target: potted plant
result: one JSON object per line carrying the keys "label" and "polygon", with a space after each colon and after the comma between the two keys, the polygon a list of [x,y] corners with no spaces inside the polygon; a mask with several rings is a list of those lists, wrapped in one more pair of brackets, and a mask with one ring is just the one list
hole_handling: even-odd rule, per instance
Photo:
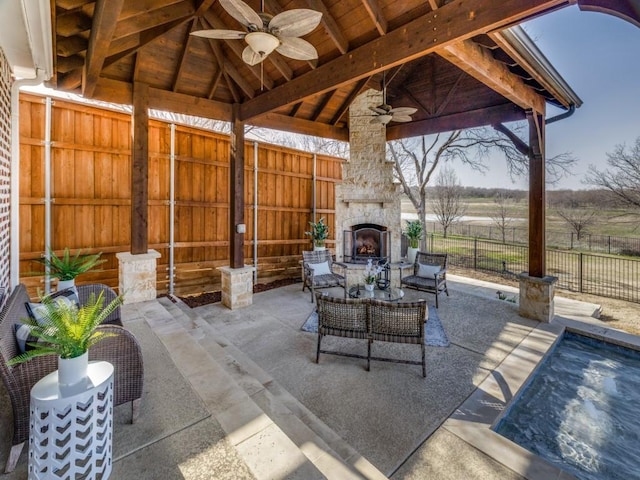
{"label": "potted plant", "polygon": [[418,220],[407,220],[407,225],[405,229],[404,234],[407,238],[409,242],[409,246],[407,252],[407,258],[410,263],[414,263],[416,255],[419,249],[419,243],[423,236],[423,230],[422,223]]}
{"label": "potted plant", "polygon": [[40,299],[44,307],[39,322],[31,318],[22,319],[22,322],[30,328],[29,336],[38,339],[35,343],[31,342],[27,344],[30,349],[8,361],[7,365],[14,365],[25,362],[35,357],[52,354],[58,355],[58,379],[61,390],[70,391],[86,379],[88,363],[88,352],[90,347],[103,339],[115,334],[100,331],[96,329],[122,302],[122,297],[118,296],[104,308],[103,291],[97,296],[92,293],[84,306],[78,306],[72,303],[62,302],[47,296]]}
{"label": "potted plant", "polygon": [[320,218],[317,223],[309,222],[311,226],[311,230],[304,233],[311,237],[314,246],[314,250],[325,250],[325,242],[328,237],[329,233],[329,227],[324,222],[324,218]]}
{"label": "potted plant", "polygon": [[384,268],[379,265],[373,266],[372,259],[368,259],[364,272],[365,291],[373,291],[377,277],[381,273]]}
{"label": "potted plant", "polygon": [[79,249],[72,257],[69,247],[65,247],[62,256],[58,257],[52,249],[49,250],[49,256],[36,260],[35,261],[45,266],[48,270],[50,276],[58,279],[58,290],[62,290],[74,286],[76,277],[81,274],[92,270],[98,265],[107,261],[100,259],[101,253],[87,255],[83,255]]}

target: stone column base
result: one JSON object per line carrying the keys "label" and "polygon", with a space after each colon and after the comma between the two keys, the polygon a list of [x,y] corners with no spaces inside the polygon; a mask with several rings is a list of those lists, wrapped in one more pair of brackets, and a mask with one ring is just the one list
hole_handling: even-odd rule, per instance
{"label": "stone column base", "polygon": [[256,267],[246,266],[243,268],[217,267],[221,274],[221,279],[222,287],[221,300],[223,305],[232,310],[248,306],[252,304],[253,290],[253,273]]}
{"label": "stone column base", "polygon": [[531,277],[528,273],[524,272],[518,276],[519,280],[519,314],[524,317],[548,323],[553,319],[554,313],[554,306],[555,284],[559,278],[553,276],[537,277]]}
{"label": "stone column base", "polygon": [[145,254],[132,254],[128,252],[122,252],[115,254],[119,261],[119,293],[124,296],[124,304],[135,303],[154,299],[157,297],[156,282],[156,259],[160,257],[160,253],[154,250],[150,250]]}

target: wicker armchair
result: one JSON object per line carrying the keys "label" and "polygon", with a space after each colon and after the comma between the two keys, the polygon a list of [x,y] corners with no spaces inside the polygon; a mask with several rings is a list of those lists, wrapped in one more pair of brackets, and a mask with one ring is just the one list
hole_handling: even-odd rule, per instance
{"label": "wicker armchair", "polygon": [[448,258],[447,254],[417,252],[414,264],[413,274],[402,278],[402,269],[400,281],[402,285],[435,294],[435,303],[437,309],[438,307],[438,296],[441,292],[445,292],[448,297],[449,295],[446,280],[447,262]]}
{"label": "wicker armchair", "polygon": [[[81,305],[86,304],[92,292],[97,297],[102,291],[103,293],[104,306],[110,304],[117,296],[116,292],[111,288],[103,284],[91,284],[87,285],[82,285],[75,288],[77,288],[79,300]],[[110,324],[122,326],[121,317],[121,307],[119,306],[105,319],[104,324]]]}
{"label": "wicker armchair", "polygon": [[[0,315],[0,375],[10,398],[13,412],[14,428],[11,447],[5,470],[8,473],[14,469],[29,433],[30,391],[37,381],[57,369],[57,357],[53,355],[37,357],[27,362],[13,366],[7,366],[6,362],[18,354],[13,325],[27,316],[25,304],[29,299],[24,285],[18,285],[13,291]],[[136,420],[139,412],[143,388],[143,362],[141,350],[135,337],[121,326],[113,325],[101,325],[99,329],[117,334],[116,336],[107,338],[92,347],[89,352],[89,359],[108,361],[114,365],[114,406],[132,401],[132,423]],[[81,302],[85,299],[84,294],[92,289],[79,287],[79,291]],[[109,290],[105,292],[106,299],[114,292],[108,287],[100,286]]]}
{"label": "wicker armchair", "polygon": [[[422,365],[422,375],[426,378],[425,345],[425,321],[427,310],[427,304],[424,300],[416,302],[400,303],[393,303],[376,300],[371,300],[369,306],[370,333],[369,338],[369,357],[374,359],[399,363]],[[379,341],[421,345],[421,362],[409,360],[371,357],[371,345],[372,341]]]}
{"label": "wicker armchair", "polygon": [[[305,288],[309,288],[311,295],[311,301],[314,302],[315,292],[315,288],[323,288],[341,286],[345,291],[346,298],[346,281],[344,271],[347,267],[344,263],[334,261],[329,250],[320,250],[318,251],[303,251],[303,286],[302,291],[304,292]],[[341,274],[333,270],[337,267],[343,269]]]}

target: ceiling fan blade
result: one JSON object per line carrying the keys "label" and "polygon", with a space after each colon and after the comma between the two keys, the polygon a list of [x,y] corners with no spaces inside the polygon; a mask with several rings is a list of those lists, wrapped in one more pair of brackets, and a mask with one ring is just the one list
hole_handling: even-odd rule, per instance
{"label": "ceiling fan blade", "polygon": [[405,115],[405,116],[412,115],[417,112],[417,108],[407,107],[396,107],[398,108],[393,108],[388,112],[392,114],[396,114]]}
{"label": "ceiling fan blade", "polygon": [[246,32],[232,30],[212,29],[210,30],[203,30],[191,32],[191,36],[192,35],[205,38],[214,39],[221,39],[225,40],[234,39],[242,39],[246,36]]}
{"label": "ceiling fan blade", "polygon": [[242,58],[245,63],[251,66],[257,65],[263,61],[266,57],[266,55],[261,55],[256,52],[249,46],[246,46],[242,53]]}
{"label": "ceiling fan blade", "polygon": [[385,115],[389,112],[380,106],[374,107],[370,106],[369,109],[374,112],[381,115]]}
{"label": "ceiling fan blade", "polygon": [[248,5],[241,0],[219,0],[220,5],[234,18],[243,25],[249,27],[250,25],[254,25],[259,28],[263,28],[263,22],[260,16]]}
{"label": "ceiling fan blade", "polygon": [[383,123],[380,116],[376,116],[372,118],[369,123],[372,124],[379,124]]}
{"label": "ceiling fan blade", "polygon": [[289,37],[280,38],[281,44],[275,49],[281,54],[290,58],[301,60],[310,60],[317,59],[318,55],[315,47],[305,40],[299,38]]}
{"label": "ceiling fan blade", "polygon": [[411,122],[412,120],[413,119],[409,116],[408,115],[394,114],[391,119],[392,120],[395,122]]}
{"label": "ceiling fan blade", "polygon": [[269,30],[281,37],[299,37],[307,34],[314,30],[319,24],[323,13],[308,9],[293,9],[281,13],[272,18],[268,26]]}

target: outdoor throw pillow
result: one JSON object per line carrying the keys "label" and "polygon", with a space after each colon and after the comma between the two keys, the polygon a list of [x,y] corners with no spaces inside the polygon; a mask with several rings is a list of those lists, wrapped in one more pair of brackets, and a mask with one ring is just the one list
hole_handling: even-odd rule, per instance
{"label": "outdoor throw pillow", "polygon": [[[50,298],[59,304],[62,304],[79,306],[79,299],[76,287],[73,287],[51,294]],[[26,308],[28,313],[31,318],[42,324],[46,313],[46,307],[41,303],[36,303],[26,302]]]}
{"label": "outdoor throw pillow", "polygon": [[432,280],[434,277],[434,275],[440,271],[440,266],[436,265],[419,264],[418,272],[418,276],[431,278]]}
{"label": "outdoor throw pillow", "polygon": [[331,274],[331,272],[329,266],[328,261],[324,261],[326,262],[318,263],[310,263],[309,266],[313,271],[316,276],[320,275],[324,275]]}
{"label": "outdoor throw pillow", "polygon": [[15,336],[19,352],[23,353],[34,348],[33,346],[29,345],[29,343],[36,343],[43,342],[43,340],[37,337],[31,335],[31,331],[33,326],[24,324],[18,323],[14,325],[15,332]]}

